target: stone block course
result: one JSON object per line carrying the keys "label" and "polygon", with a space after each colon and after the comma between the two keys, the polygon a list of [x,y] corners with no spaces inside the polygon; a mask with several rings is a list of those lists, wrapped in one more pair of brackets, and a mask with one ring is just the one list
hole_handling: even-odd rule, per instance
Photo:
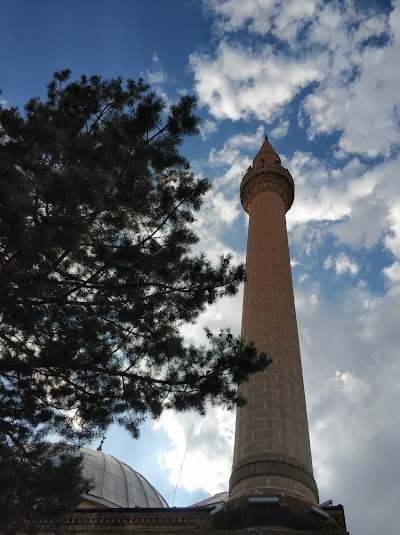
{"label": "stone block course", "polygon": [[235,471],[255,455],[269,459],[285,457],[290,462],[301,465],[312,481],[312,467],[307,418],[297,328],[286,226],[285,213],[293,198],[293,183],[289,173],[285,169],[279,177],[275,172],[279,167],[276,163],[274,170],[262,164],[258,154],[255,160],[261,168],[251,168],[243,179],[241,191],[242,204],[249,214],[248,240],[246,265],[247,275],[243,304],[242,335],[246,341],[254,341],[257,348],[266,352],[272,359],[272,363],[265,372],[258,374],[246,384],[241,386],[241,394],[248,398],[248,404],[238,412],[232,478],[235,487],[230,490],[236,495],[256,484],[258,489],[262,484],[265,492],[279,489],[279,480],[282,485],[281,494],[290,492],[313,503],[318,503],[315,482],[312,490],[304,491],[304,485],[287,477],[281,481],[274,476],[272,484],[269,476],[250,482],[246,480],[235,483]]}

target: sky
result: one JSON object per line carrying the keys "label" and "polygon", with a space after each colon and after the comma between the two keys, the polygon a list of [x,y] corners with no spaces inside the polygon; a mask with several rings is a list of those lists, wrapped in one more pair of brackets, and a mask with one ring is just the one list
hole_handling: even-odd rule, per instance
{"label": "sky", "polygon": [[[196,174],[209,177],[214,186],[194,224],[201,239],[197,247],[214,260],[223,252],[231,252],[237,261],[245,261],[247,220],[238,198],[240,181],[267,133],[270,141],[293,176],[296,188],[294,204],[287,215],[291,259],[315,477],[321,499],[343,504],[350,535],[397,535],[400,488],[400,323],[400,131],[400,3],[383,0],[153,0],[149,2],[122,0],[2,0],[0,7],[0,98],[6,106],[22,106],[31,96],[43,96],[54,71],[70,67],[73,76],[99,74],[104,77],[145,78],[169,105],[186,93],[198,95],[201,135],[188,141],[182,149]],[[227,488],[231,469],[234,414],[215,408],[206,417],[166,412],[158,422],[145,422],[140,439],[134,442],[123,430],[113,427],[108,433],[102,450],[120,459],[144,475],[171,505],[186,506]],[[240,332],[242,291],[237,297],[219,302],[183,331],[189,342],[204,343],[204,325],[216,331],[225,326]]]}

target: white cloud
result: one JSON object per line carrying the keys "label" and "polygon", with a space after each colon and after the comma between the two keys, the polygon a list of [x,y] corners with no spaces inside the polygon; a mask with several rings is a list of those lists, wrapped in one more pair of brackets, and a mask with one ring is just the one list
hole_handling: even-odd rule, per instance
{"label": "white cloud", "polygon": [[383,233],[388,231],[388,206],[381,200],[376,198],[376,194],[369,194],[359,199],[355,199],[352,204],[349,216],[333,227],[331,231],[341,242],[356,249],[363,247],[369,249],[375,245],[380,239]]}
{"label": "white cloud", "polygon": [[167,77],[164,71],[160,69],[157,70],[153,71],[151,71],[147,70],[146,72],[149,83],[154,85],[157,84],[161,84],[165,82],[167,78]]}
{"label": "white cloud", "polygon": [[214,192],[216,193],[211,192],[211,201],[215,208],[218,212],[222,221],[229,224],[233,223],[237,215],[238,206],[238,202],[236,198],[230,200],[226,199],[224,195],[221,191]]}
{"label": "white cloud", "polygon": [[244,262],[244,253],[233,249],[230,242],[230,238],[233,234],[236,222],[241,211],[239,207],[240,201],[236,197],[231,199],[227,198],[224,193],[218,186],[217,180],[215,186],[204,198],[203,203],[203,208],[192,225],[195,232],[199,238],[199,242],[193,246],[193,253],[207,252],[207,256],[212,262],[217,262],[221,255],[231,255],[235,263]]}
{"label": "white cloud", "polygon": [[179,489],[191,492],[197,489],[201,489],[210,495],[227,490],[227,476],[231,467],[231,455],[232,449],[235,417],[233,412],[229,412],[220,408],[209,409],[207,418],[195,416],[191,413],[185,414],[177,414],[170,411],[164,413],[159,420],[154,424],[156,429],[163,429],[170,439],[171,447],[159,456],[161,467],[169,472],[169,481],[175,486],[178,481],[177,499],[179,500]]}
{"label": "white cloud", "polygon": [[219,187],[228,186],[231,193],[238,201],[238,188],[243,177],[248,167],[251,163],[262,142],[264,130],[260,126],[254,135],[244,134],[237,134],[226,140],[222,149],[218,150],[212,147],[208,159],[208,163],[225,171],[214,181],[214,187]]}
{"label": "white cloud", "polygon": [[[391,533],[394,517],[387,505],[394,505],[394,498],[400,489],[396,471],[388,471],[386,460],[382,458],[383,453],[393,460],[398,448],[397,431],[400,425],[400,415],[391,409],[396,406],[400,389],[400,364],[392,348],[400,344],[397,311],[400,306],[400,292],[390,291],[379,297],[362,287],[353,288],[342,294],[333,302],[322,297],[315,285],[313,289],[296,287],[296,304],[303,359],[303,366],[308,408],[315,477],[319,488],[321,501],[332,498],[336,503],[344,503],[350,533],[356,525],[360,532],[371,534],[380,532]],[[233,415],[216,409],[205,419],[196,417],[191,439],[187,442],[193,418],[191,414],[176,415],[168,413],[156,425],[169,435],[170,445],[159,457],[160,464],[168,473],[171,484],[175,485],[182,466],[176,503],[179,503],[179,492],[199,488],[209,495],[226,489],[231,468]],[[365,500],[376,504],[373,516],[365,514]],[[361,500],[353,500],[355,491]],[[366,484],[373,477],[374,485]],[[187,444],[188,448],[183,466],[183,461]]]}
{"label": "white cloud", "polygon": [[207,344],[207,340],[204,329],[207,326],[214,334],[224,328],[229,327],[234,335],[239,335],[241,327],[241,312],[243,297],[243,285],[236,296],[232,297],[225,297],[221,299],[214,305],[207,307],[205,311],[201,313],[194,324],[185,324],[181,327],[180,332],[184,336],[188,343],[205,345],[203,344]]}
{"label": "white cloud", "polygon": [[201,139],[204,141],[208,139],[209,135],[217,131],[218,129],[217,123],[208,119],[203,122],[199,125]]}
{"label": "white cloud", "polygon": [[279,125],[271,131],[271,136],[272,138],[279,139],[287,135],[289,128],[289,122],[290,121],[286,120],[285,121],[281,121]]}
{"label": "white cloud", "polygon": [[392,38],[389,44],[383,48],[367,50],[363,56],[359,67],[361,71],[360,77],[354,84],[352,98],[349,104],[347,122],[339,146],[347,152],[357,152],[364,153],[369,156],[375,156],[381,153],[389,155],[392,148],[400,143],[399,128],[398,130],[400,98],[398,90],[400,82],[400,74],[399,69],[392,68],[396,63],[400,53],[399,27],[400,23],[400,5],[398,5],[390,18],[390,33]]}
{"label": "white cloud", "polygon": [[370,389],[369,385],[364,381],[353,374],[349,372],[342,372],[336,371],[335,375],[330,379],[331,383],[333,384],[335,389],[344,393],[348,401],[352,403],[359,403],[369,393]]}
{"label": "white cloud", "polygon": [[385,267],[383,270],[384,274],[388,281],[390,285],[392,285],[400,283],[400,262],[396,261],[390,266]]}
{"label": "white cloud", "polygon": [[337,241],[357,250],[363,248],[370,250],[382,240],[387,248],[395,255],[400,257],[400,183],[392,178],[400,173],[400,157],[368,168],[355,157],[343,166],[333,166],[330,162],[319,160],[310,154],[296,151],[291,159],[285,160],[285,166],[289,168],[296,185],[295,203],[287,215],[288,228],[292,231],[300,226],[295,237],[296,242],[305,242],[304,225],[310,222],[323,221],[328,223],[328,228]]}
{"label": "white cloud", "polygon": [[[319,15],[311,25],[308,34],[310,41],[326,47],[329,52],[330,60],[325,69],[325,75],[318,87],[305,98],[303,110],[310,120],[309,136],[313,137],[322,133],[330,133],[336,130],[344,130],[338,145],[344,153],[359,153],[372,157],[382,154],[389,155],[393,147],[399,144],[398,120],[399,94],[397,89],[400,81],[398,69],[392,69],[400,52],[395,26],[398,15],[395,10],[389,20],[385,15],[355,8],[350,2],[339,3],[333,2],[322,5]],[[389,42],[378,47],[372,38],[379,38],[385,35]]]}
{"label": "white cloud", "polygon": [[151,69],[147,69],[145,73],[141,75],[151,86],[151,90],[155,92],[169,107],[172,103],[165,89],[165,85],[173,81],[166,71],[164,65],[157,52],[154,52],[152,56],[152,65]]}
{"label": "white cloud", "polygon": [[[276,13],[276,4],[275,0],[265,0],[256,3],[251,1],[243,2],[238,2],[235,0],[205,0],[204,4],[217,16],[216,23],[216,27],[222,32],[229,32],[236,31],[242,28],[245,24],[249,25],[250,30],[263,34],[267,33],[270,28],[269,22],[270,20],[269,12],[271,15]],[[255,17],[257,8],[259,9],[257,18]]]}
{"label": "white cloud", "polygon": [[[343,503],[350,534],[356,529],[361,533],[395,533],[392,528],[395,523],[394,515],[389,512],[388,504],[393,504],[393,498],[400,490],[397,474],[391,474],[391,462],[381,456],[395,455],[398,447],[398,430],[400,426],[400,415],[392,409],[397,403],[400,390],[400,363],[395,348],[400,346],[397,311],[400,304],[400,292],[391,290],[380,297],[370,293],[366,287],[357,287],[328,300],[321,296],[313,307],[309,305],[309,289],[298,286],[296,290],[296,303],[302,351],[304,376],[309,418],[315,477],[319,488],[321,501],[332,498],[336,502]],[[365,503],[375,503],[373,515],[364,513]],[[360,499],[353,501],[355,492]],[[367,484],[373,479],[374,485]]]}
{"label": "white cloud", "polygon": [[394,207],[390,209],[389,217],[390,223],[390,231],[385,237],[384,241],[385,245],[396,257],[400,258],[400,199],[399,199]]}
{"label": "white cloud", "polygon": [[353,275],[357,274],[359,270],[357,263],[351,260],[346,254],[342,252],[336,257],[335,262],[335,270],[338,275],[342,275],[348,272]]}
{"label": "white cloud", "polygon": [[147,78],[150,84],[154,85],[158,85],[162,84],[167,81],[168,77],[163,67],[163,65],[158,53],[154,52],[152,56],[152,70],[147,69],[146,72]]}
{"label": "white cloud", "polygon": [[233,32],[246,27],[249,32],[259,34],[264,36],[270,32],[281,39],[290,40],[294,39],[302,27],[314,14],[317,7],[320,3],[318,0],[304,0],[300,2],[297,0],[287,0],[283,3],[272,0],[248,0],[245,2],[239,2],[236,0],[206,0],[204,4],[217,16],[216,25],[219,31],[224,32]]}
{"label": "white cloud", "polygon": [[243,47],[237,43],[231,44],[223,40],[218,46],[215,55],[211,56],[205,53],[195,53],[190,55],[190,62],[194,71],[196,90],[199,96],[201,104],[207,105],[211,114],[218,119],[227,119],[236,120],[253,116],[269,122],[279,114],[283,105],[288,103],[300,90],[311,82],[319,79],[321,70],[319,67],[320,59],[313,57],[306,57],[301,62],[281,51],[276,51],[271,45],[266,44],[257,48]]}
{"label": "white cloud", "polygon": [[371,192],[378,178],[363,173],[363,169],[357,160],[348,163],[345,167],[332,169],[331,163],[316,159],[312,154],[296,151],[291,159],[285,160],[285,167],[288,167],[295,181],[296,189],[296,199],[294,204],[287,215],[288,228],[291,229],[295,226],[310,221],[337,221],[349,215],[351,211],[351,206],[354,200]]}
{"label": "white cloud", "polygon": [[333,264],[333,260],[331,255],[329,255],[325,260],[323,265],[324,269],[329,269],[331,268]]}
{"label": "white cloud", "polygon": [[[372,157],[382,154],[388,155],[400,142],[398,126],[400,101],[400,70],[393,68],[400,54],[400,4],[395,4],[391,15],[358,6],[350,1],[288,0],[283,3],[277,0],[249,0],[242,2],[231,0],[207,0],[204,4],[216,18],[216,26],[221,34],[225,36],[213,54],[197,53],[191,55],[191,64],[195,74],[196,88],[201,100],[215,117],[236,120],[253,116],[262,120],[270,121],[280,115],[283,106],[291,101],[300,90],[315,82],[303,103],[303,114],[309,121],[308,133],[311,139],[320,134],[342,131],[338,154],[357,153]],[[265,40],[254,47],[249,40],[246,48],[234,41],[237,30],[245,30],[252,40],[261,35]],[[279,46],[269,44],[271,37],[278,41]]]}

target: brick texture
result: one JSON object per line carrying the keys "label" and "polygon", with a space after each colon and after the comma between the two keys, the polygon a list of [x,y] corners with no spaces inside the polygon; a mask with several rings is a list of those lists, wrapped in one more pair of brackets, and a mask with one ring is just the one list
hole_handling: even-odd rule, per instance
{"label": "brick texture", "polygon": [[[312,465],[297,327],[291,273],[285,214],[288,205],[285,196],[275,186],[277,179],[286,182],[275,173],[269,171],[263,160],[264,172],[259,170],[261,164],[248,172],[244,179],[249,183],[249,175],[254,174],[250,202],[246,206],[242,195],[242,201],[249,214],[249,222],[246,269],[247,273],[243,305],[242,336],[247,341],[254,341],[258,349],[266,352],[273,359],[266,371],[252,376],[248,382],[241,386],[241,392],[248,400],[247,406],[238,409],[237,416],[234,455],[230,496],[245,494],[295,496],[310,503],[317,503],[318,499],[316,486],[312,476]],[[281,474],[264,474],[238,481],[238,468],[265,460],[279,462],[279,466],[288,465],[284,478]],[[296,479],[287,478],[287,473],[293,473]]]}

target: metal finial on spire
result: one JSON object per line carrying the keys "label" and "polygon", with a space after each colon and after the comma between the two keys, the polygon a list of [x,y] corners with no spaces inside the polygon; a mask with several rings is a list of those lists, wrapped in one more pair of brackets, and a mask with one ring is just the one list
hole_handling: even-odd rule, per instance
{"label": "metal finial on spire", "polygon": [[104,435],[102,438],[102,439],[99,446],[97,447],[97,451],[102,451],[102,446],[105,440],[106,436]]}
{"label": "metal finial on spire", "polygon": [[264,139],[267,140],[268,140],[267,134],[265,132],[264,134]]}

